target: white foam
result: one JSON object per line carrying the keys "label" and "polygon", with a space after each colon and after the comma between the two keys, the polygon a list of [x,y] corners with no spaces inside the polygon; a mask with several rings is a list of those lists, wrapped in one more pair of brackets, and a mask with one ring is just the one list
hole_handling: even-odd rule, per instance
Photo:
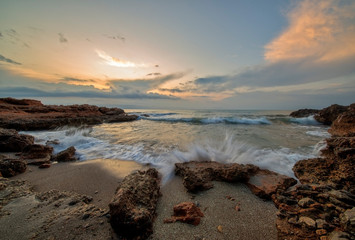
{"label": "white foam", "polygon": [[320,137],[324,138],[328,138],[332,135],[328,133],[328,132],[324,130],[320,130],[318,131],[307,131],[306,134],[312,136]]}
{"label": "white foam", "polygon": [[305,125],[320,125],[320,123],[316,120],[315,119],[313,115],[312,116],[300,118],[290,118],[290,121],[294,123]]}

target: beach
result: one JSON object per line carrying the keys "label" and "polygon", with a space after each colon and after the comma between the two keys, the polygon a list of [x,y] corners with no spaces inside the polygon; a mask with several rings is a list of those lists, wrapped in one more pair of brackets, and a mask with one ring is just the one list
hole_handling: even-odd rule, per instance
{"label": "beach", "polygon": [[[188,193],[184,187],[180,177],[174,177],[161,187],[162,195],[158,202],[155,221],[153,227],[154,232],[149,239],[229,239],[276,239],[277,232],[275,226],[276,209],[272,202],[263,200],[254,195],[244,184],[235,184],[214,182],[214,188],[197,194]],[[84,195],[92,196],[93,200],[91,203],[107,212],[109,203],[113,196],[118,182],[133,171],[141,170],[148,167],[129,161],[109,160],[90,160],[85,162],[61,163],[54,164],[48,169],[40,169],[31,166],[25,173],[15,176],[12,180],[23,180],[33,187],[33,192],[45,192],[54,189],[73,192]],[[169,218],[172,214],[174,205],[186,201],[190,201],[198,204],[205,216],[201,219],[201,223],[197,226],[178,222],[170,224],[164,223],[164,219]],[[106,218],[104,230],[110,228],[109,224]],[[7,233],[8,239],[13,239],[10,234],[17,234],[12,231]],[[10,219],[12,215],[9,215],[9,219],[3,222],[11,223]],[[218,231],[217,226],[222,226],[222,232]],[[240,211],[235,210],[236,205],[240,207]],[[22,206],[23,210],[32,210]],[[61,239],[55,236],[54,239]],[[228,199],[230,196],[233,200]],[[5,227],[1,229],[9,229]],[[109,230],[108,234],[112,234]]]}

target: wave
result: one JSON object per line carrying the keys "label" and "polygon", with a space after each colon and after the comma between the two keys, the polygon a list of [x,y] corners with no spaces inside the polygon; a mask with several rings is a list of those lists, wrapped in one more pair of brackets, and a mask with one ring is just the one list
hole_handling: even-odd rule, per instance
{"label": "wave", "polygon": [[307,131],[306,134],[312,136],[320,137],[324,138],[328,138],[332,135],[330,134],[326,131]]}
{"label": "wave", "polygon": [[290,118],[290,122],[299,124],[304,125],[322,125],[316,120],[315,120],[314,116],[308,116],[310,117],[296,118]]}
{"label": "wave", "polygon": [[271,123],[268,119],[264,117],[256,118],[247,118],[243,117],[239,118],[227,117],[221,117],[201,118],[193,117],[195,118],[186,118],[182,117],[180,118],[158,117],[149,117],[141,116],[141,119],[152,121],[172,122],[173,123],[179,122],[197,124],[222,124],[220,123],[227,124],[237,124],[252,125],[256,125],[271,124]]}

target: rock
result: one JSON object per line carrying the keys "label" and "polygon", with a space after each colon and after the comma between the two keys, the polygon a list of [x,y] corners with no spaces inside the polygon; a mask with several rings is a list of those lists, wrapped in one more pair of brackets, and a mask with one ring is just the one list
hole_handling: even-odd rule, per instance
{"label": "rock", "polygon": [[329,240],[347,240],[351,239],[349,234],[345,233],[346,232],[337,231],[333,231],[328,237]]}
{"label": "rock", "polygon": [[25,147],[22,152],[22,158],[30,159],[49,158],[50,158],[51,155],[53,151],[53,147],[49,146],[42,145],[38,144],[33,144]]}
{"label": "rock", "polygon": [[155,212],[158,199],[160,195],[160,178],[156,169],[151,168],[146,171],[137,171],[125,177],[119,185],[113,198],[109,205],[110,221],[112,228],[120,235],[129,239],[146,239],[152,232],[152,226],[155,216]]}
{"label": "rock", "polygon": [[302,216],[299,218],[299,222],[302,224],[306,224],[304,225],[308,228],[316,228],[316,222],[311,218]]}
{"label": "rock", "polygon": [[308,197],[304,198],[303,198],[298,201],[298,205],[303,208],[307,208],[308,207],[312,204],[315,203],[314,200]]}
{"label": "rock", "polygon": [[23,160],[11,159],[4,159],[0,160],[0,171],[2,176],[8,178],[19,174],[25,172],[27,167],[26,162],[22,161]]}
{"label": "rock", "polygon": [[17,100],[19,99],[0,98],[0,127],[7,128],[12,128],[18,130],[43,130],[54,129],[66,125],[77,126],[99,124],[105,122],[116,122],[131,121],[137,119],[138,117],[134,115],[127,115],[122,109],[116,108],[107,108],[84,104],[85,105],[72,105],[68,106],[44,105],[39,101],[27,99]]}
{"label": "rock", "polygon": [[331,125],[333,121],[337,119],[337,118],[341,113],[345,112],[349,109],[348,106],[343,106],[335,104],[332,105],[319,111],[319,112],[316,116],[315,114],[315,118],[317,121],[326,125]]}
{"label": "rock", "polygon": [[183,183],[187,190],[191,192],[196,192],[201,190],[205,190],[213,187],[211,181],[241,182],[247,182],[250,176],[251,175],[256,172],[259,168],[253,165],[233,164],[224,164],[216,162],[210,161],[199,162],[195,161],[190,161],[192,162],[178,163],[175,164],[175,174],[181,176],[183,179]]}
{"label": "rock", "polygon": [[75,147],[72,146],[68,148],[67,149],[60,152],[52,156],[51,161],[64,162],[72,161],[76,161],[75,154],[76,150]]}
{"label": "rock", "polygon": [[346,210],[343,214],[340,215],[340,220],[342,225],[346,231],[352,233],[354,236],[355,234],[355,207],[354,207],[351,209]]}
{"label": "rock", "polygon": [[39,166],[38,168],[42,169],[46,168],[50,168],[51,166],[52,165],[48,163],[44,163],[40,165]]}
{"label": "rock", "polygon": [[218,232],[222,233],[223,231],[223,227],[220,225],[218,225],[217,228]]}
{"label": "rock", "polygon": [[332,122],[331,129],[328,131],[334,136],[345,136],[343,137],[349,136],[347,137],[355,136],[355,104],[354,104],[348,109],[350,110],[339,115],[333,123]]}
{"label": "rock", "polygon": [[275,192],[279,189],[287,190],[286,189],[296,184],[297,182],[298,181],[294,179],[287,176],[283,175],[267,170],[258,170],[256,173],[251,176],[247,183],[248,186],[253,193],[258,196],[262,198],[270,200],[272,194],[277,193]]}
{"label": "rock", "polygon": [[174,213],[171,217],[172,218],[166,219],[165,218],[164,223],[173,223],[177,221],[194,225],[196,226],[199,225],[201,219],[204,215],[201,211],[199,207],[197,207],[194,203],[190,202],[182,202],[181,204],[175,205],[173,209]]}
{"label": "rock", "polygon": [[291,117],[297,118],[306,117],[317,114],[321,110],[313,109],[300,109],[291,113],[290,114]]}
{"label": "rock", "polygon": [[29,135],[19,134],[16,130],[0,128],[0,152],[20,152],[26,147],[33,144],[34,142],[34,137]]}

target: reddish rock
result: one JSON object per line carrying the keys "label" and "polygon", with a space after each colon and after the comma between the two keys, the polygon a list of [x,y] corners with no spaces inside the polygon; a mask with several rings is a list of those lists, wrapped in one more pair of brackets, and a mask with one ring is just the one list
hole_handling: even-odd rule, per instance
{"label": "reddish rock", "polygon": [[68,106],[44,105],[40,102],[35,100],[23,99],[23,100],[4,98],[0,99],[0,127],[17,129],[18,130],[41,130],[54,129],[66,125],[71,125],[76,126],[98,124],[105,122],[114,122],[131,121],[137,119],[138,117],[134,115],[127,115],[122,109],[116,108],[107,108],[84,104],[85,105],[72,105]]}
{"label": "reddish rock", "polygon": [[247,164],[248,165],[238,164],[224,164],[216,162],[208,161],[200,162],[194,161],[183,163],[175,163],[175,171],[176,175],[183,177],[183,183],[187,190],[191,192],[197,192],[195,191],[205,190],[213,187],[211,181],[241,182],[247,182],[250,176],[256,172],[257,172],[259,168],[253,165]]}
{"label": "reddish rock", "polygon": [[164,223],[173,223],[177,221],[194,225],[196,226],[199,225],[201,219],[204,215],[201,211],[194,203],[190,202],[182,202],[181,204],[175,205],[173,209],[174,213],[170,218],[164,220]]}
{"label": "reddish rock", "polygon": [[22,152],[22,157],[24,158],[31,159],[46,158],[50,158],[51,155],[53,151],[53,147],[49,146],[42,145],[38,144],[33,144],[25,147]]}
{"label": "reddish rock", "polygon": [[22,161],[23,160],[11,159],[4,159],[0,160],[0,171],[2,176],[8,178],[19,174],[25,172],[27,167],[26,162]]}
{"label": "reddish rock", "polygon": [[349,107],[347,106],[343,106],[335,104],[332,105],[319,111],[319,112],[316,116],[315,114],[315,118],[317,121],[326,125],[331,125],[333,121],[335,121],[340,114],[344,112],[348,111]]}
{"label": "reddish rock", "polygon": [[127,239],[146,239],[152,232],[152,227],[155,216],[156,207],[160,193],[160,178],[156,169],[151,168],[146,171],[137,171],[125,177],[119,185],[113,198],[110,204],[109,203],[110,221],[111,225],[115,232]]}
{"label": "reddish rock", "polygon": [[290,114],[291,117],[297,118],[306,117],[317,114],[321,110],[313,109],[300,109],[291,113]]}
{"label": "reddish rock", "polygon": [[29,135],[19,134],[16,130],[10,129],[6,129],[0,128],[0,152],[20,152],[26,147],[33,144],[34,140],[34,137]]}
{"label": "reddish rock", "polygon": [[43,169],[52,167],[51,166],[51,164],[49,163],[44,163],[38,166],[40,167],[37,168]]}
{"label": "reddish rock", "polygon": [[267,170],[260,170],[252,176],[250,178],[247,184],[250,189],[253,193],[261,198],[263,198],[269,200],[271,199],[272,194],[276,193],[277,189],[285,190],[294,185],[298,182],[294,179],[290,177],[283,175]]}
{"label": "reddish rock", "polygon": [[338,116],[335,121],[334,120],[329,131],[333,136],[355,137],[355,104],[352,104],[349,108],[349,110]]}
{"label": "reddish rock", "polygon": [[75,147],[71,146],[65,150],[58,153],[52,156],[51,161],[64,162],[72,161],[76,161],[75,153],[76,151]]}

